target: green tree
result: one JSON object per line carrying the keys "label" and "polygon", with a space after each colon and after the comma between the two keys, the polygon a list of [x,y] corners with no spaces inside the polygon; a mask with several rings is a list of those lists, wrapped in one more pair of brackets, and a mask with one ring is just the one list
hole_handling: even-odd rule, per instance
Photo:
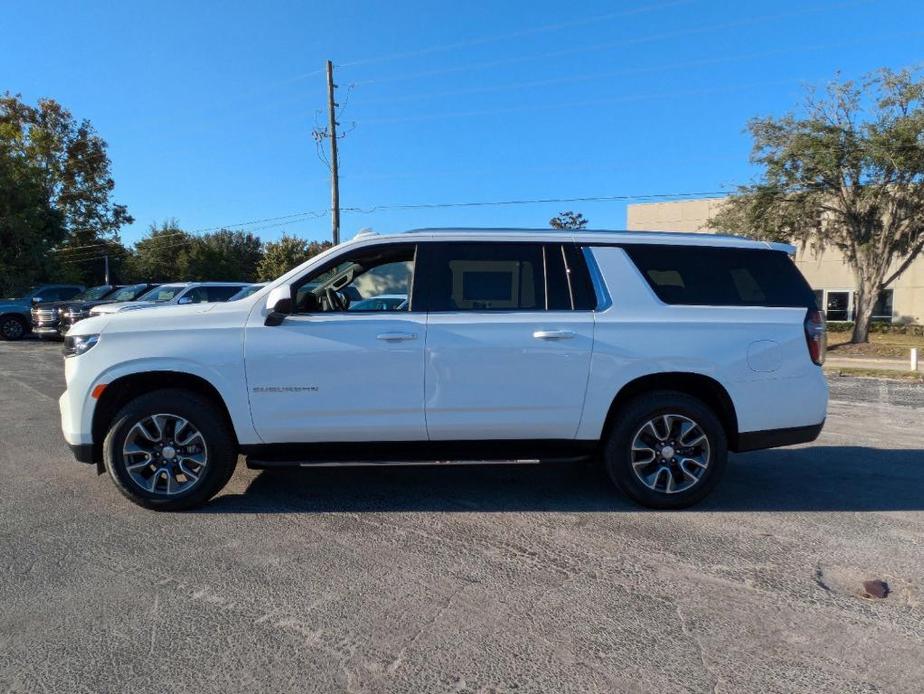
{"label": "green tree", "polygon": [[186,250],[186,274],[190,280],[252,281],[257,276],[257,266],[262,256],[262,241],[252,233],[223,229],[215,232],[193,237]]}
{"label": "green tree", "polygon": [[40,99],[35,107],[24,103],[18,96],[7,92],[0,97],[0,148],[28,162],[38,170],[46,198],[51,206],[60,213],[66,234],[62,244],[82,256],[102,242],[118,242],[118,230],[122,225],[133,221],[125,206],[112,201],[115,184],[111,175],[106,143],[96,132],[88,120],[76,121],[68,110],[52,99]]}
{"label": "green tree", "polygon": [[271,281],[284,274],[314,256],[331,247],[332,243],[327,241],[321,242],[313,241],[309,242],[299,238],[284,235],[276,242],[267,242],[264,246],[263,256],[257,268],[257,277],[259,281]]}
{"label": "green tree", "polygon": [[924,249],[924,83],[908,71],[895,72],[883,69],[866,77],[861,83],[849,81],[831,83],[820,97],[811,91],[801,112],[778,117],[755,118],[747,125],[753,140],[751,161],[763,169],[759,183],[741,187],[708,223],[711,228],[766,239],[793,241],[822,251],[829,246],[839,250],[854,273],[857,289],[853,342],[866,342],[872,315],[879,293],[895,281]]}
{"label": "green tree", "polygon": [[549,220],[550,227],[563,230],[578,230],[585,229],[589,222],[581,213],[576,213],[570,210],[561,212],[556,216]]}
{"label": "green tree", "polygon": [[152,224],[149,229],[147,235],[135,244],[133,252],[127,260],[125,275],[135,281],[165,282],[186,280],[189,266],[188,254],[193,237],[179,227],[177,220],[171,219],[158,225]]}
{"label": "green tree", "polygon": [[54,258],[50,251],[65,238],[65,232],[60,213],[50,205],[42,185],[41,172],[21,157],[14,156],[0,145],[0,250],[0,297],[15,293],[27,286],[46,279],[49,275]]}

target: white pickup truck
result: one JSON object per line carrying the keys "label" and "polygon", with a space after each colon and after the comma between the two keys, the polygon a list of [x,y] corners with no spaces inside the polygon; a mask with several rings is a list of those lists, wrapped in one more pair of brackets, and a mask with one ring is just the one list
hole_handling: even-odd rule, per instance
{"label": "white pickup truck", "polygon": [[[822,369],[826,330],[812,292],[790,258],[791,246],[704,234],[522,230],[421,230],[388,237],[368,234],[324,252],[250,296],[234,302],[185,305],[92,318],[76,323],[65,341],[67,391],[59,398],[63,432],[77,459],[106,469],[124,496],[147,508],[176,510],[202,504],[224,487],[242,454],[250,467],[339,463],[417,461],[599,460],[626,495],[649,508],[680,508],[702,499],[718,482],[731,452],[813,441],[826,417],[827,388]],[[349,310],[351,304],[384,294],[407,296],[408,301],[385,310]]]}

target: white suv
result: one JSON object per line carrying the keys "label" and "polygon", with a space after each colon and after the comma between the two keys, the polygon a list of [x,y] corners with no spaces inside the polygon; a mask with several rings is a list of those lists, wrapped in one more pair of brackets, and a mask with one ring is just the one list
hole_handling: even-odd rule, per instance
{"label": "white suv", "polygon": [[111,314],[146,308],[228,301],[233,296],[251,285],[241,282],[186,282],[180,283],[163,284],[155,287],[135,300],[104,304],[91,309],[92,316]]}
{"label": "white suv", "polygon": [[[324,252],[251,296],[234,302],[177,306],[87,319],[75,325],[65,343],[67,389],[60,400],[63,432],[78,460],[104,466],[124,496],[151,509],[183,509],[205,502],[226,484],[241,453],[253,468],[339,462],[601,459],[613,481],[633,499],[649,507],[679,508],[700,500],[717,484],[729,452],[814,441],[826,420],[827,388],[821,368],[826,332],[812,292],[790,258],[791,246],[704,234],[487,230],[422,230],[395,236],[367,235]],[[351,303],[386,294],[409,297],[401,310],[348,310]]]}

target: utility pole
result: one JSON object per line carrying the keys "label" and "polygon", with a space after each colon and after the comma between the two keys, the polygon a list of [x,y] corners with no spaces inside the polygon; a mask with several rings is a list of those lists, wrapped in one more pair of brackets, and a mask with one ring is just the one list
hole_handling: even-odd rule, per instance
{"label": "utility pole", "polygon": [[337,105],[334,98],[334,91],[336,87],[333,77],[333,63],[329,59],[326,64],[328,95],[329,123],[330,153],[331,183],[331,204],[332,238],[334,245],[338,245],[340,241],[340,218],[339,185],[336,121],[336,109]]}
{"label": "utility pole", "polygon": [[105,265],[105,269],[104,276],[105,274],[104,284],[110,285],[110,279],[109,258],[108,254],[104,256]]}

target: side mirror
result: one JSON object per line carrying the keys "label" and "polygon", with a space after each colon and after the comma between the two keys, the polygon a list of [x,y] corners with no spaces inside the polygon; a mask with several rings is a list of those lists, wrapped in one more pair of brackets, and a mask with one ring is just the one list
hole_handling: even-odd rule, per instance
{"label": "side mirror", "polygon": [[193,303],[192,299],[187,296],[185,296],[178,299],[177,304],[181,305],[185,305]]}
{"label": "side mirror", "polygon": [[267,326],[278,326],[283,322],[286,316],[292,313],[293,309],[293,303],[291,293],[291,288],[287,285],[274,288],[269,294],[267,300],[267,308],[269,311],[264,323]]}
{"label": "side mirror", "polygon": [[32,301],[33,304],[37,304],[42,302],[44,301],[42,297],[33,297],[31,301]]}

